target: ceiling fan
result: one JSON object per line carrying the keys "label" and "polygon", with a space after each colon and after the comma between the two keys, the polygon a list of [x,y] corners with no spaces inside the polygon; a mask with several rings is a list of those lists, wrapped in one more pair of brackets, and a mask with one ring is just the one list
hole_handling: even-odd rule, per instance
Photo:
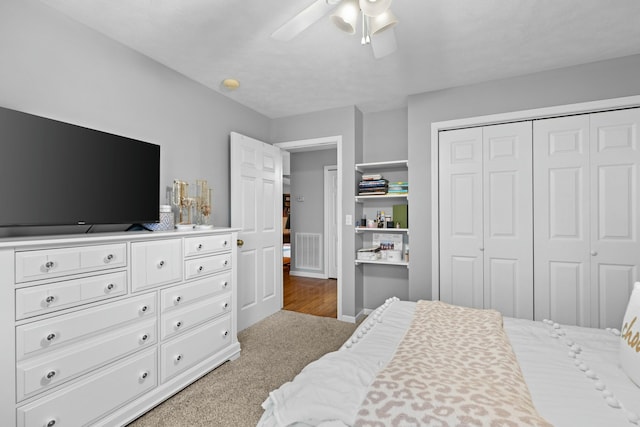
{"label": "ceiling fan", "polygon": [[282,41],[289,41],[323,17],[330,11],[336,9],[331,16],[333,23],[341,30],[351,34],[355,34],[359,18],[361,18],[361,26],[362,32],[361,45],[371,44],[375,58],[381,58],[394,52],[397,48],[395,33],[392,27],[399,22],[389,8],[392,0],[317,0],[295,16],[271,34],[272,38]]}

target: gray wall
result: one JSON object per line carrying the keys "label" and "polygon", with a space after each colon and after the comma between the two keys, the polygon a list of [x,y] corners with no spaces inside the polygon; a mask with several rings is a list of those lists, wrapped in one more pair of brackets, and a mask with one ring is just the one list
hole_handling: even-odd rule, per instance
{"label": "gray wall", "polygon": [[[214,189],[213,202],[214,225],[229,226],[229,133],[233,130],[258,139],[269,140],[269,119],[88,28],[35,0],[1,0],[0,5],[0,51],[2,55],[0,70],[0,106],[143,140],[161,145],[161,186],[170,185],[175,178],[192,182],[196,179],[207,179]],[[165,201],[165,188],[159,188],[161,201]]]}
{"label": "gray wall", "polygon": [[[297,269],[295,265],[295,233],[320,233],[324,242],[324,166],[336,165],[338,152],[334,149],[293,153],[291,155],[291,231],[292,255],[291,271],[307,271],[318,274],[325,274],[324,267],[320,270]],[[303,197],[305,201],[298,201],[298,197]],[[321,262],[324,266],[324,257]]]}
{"label": "gray wall", "polygon": [[404,108],[382,112],[364,114],[363,126],[364,144],[364,151],[363,162],[379,162],[397,160],[406,160],[408,157],[408,108]]}
{"label": "gray wall", "polygon": [[[431,200],[430,158],[431,142],[430,128],[432,122],[582,102],[640,94],[640,55],[633,56],[544,72],[513,78],[409,96],[408,121],[409,180],[411,187],[411,197],[409,207],[411,222],[411,258],[409,299],[431,299]],[[420,221],[412,220],[421,217]]]}
{"label": "gray wall", "polygon": [[[422,219],[411,223],[411,264],[408,288],[400,291],[410,299],[429,298],[431,294],[430,165],[430,124],[437,121],[640,94],[640,55],[410,96],[407,109],[365,115],[352,106],[309,114],[271,120],[66,17],[35,0],[1,0],[0,5],[0,51],[3,57],[0,72],[0,106],[10,108],[160,144],[162,148],[161,183],[168,186],[175,178],[191,181],[200,178],[209,180],[214,189],[214,223],[219,226],[229,226],[229,132],[233,130],[261,140],[275,142],[342,135],[343,213],[359,219],[362,209],[353,203],[356,188],[355,163],[408,158],[411,190],[410,217]],[[342,259],[343,284],[342,309],[345,316],[354,316],[384,295],[383,285],[363,286],[365,275],[369,285],[386,273],[355,267],[353,262],[356,245],[352,226],[343,226]],[[389,152],[389,141],[396,142]]]}

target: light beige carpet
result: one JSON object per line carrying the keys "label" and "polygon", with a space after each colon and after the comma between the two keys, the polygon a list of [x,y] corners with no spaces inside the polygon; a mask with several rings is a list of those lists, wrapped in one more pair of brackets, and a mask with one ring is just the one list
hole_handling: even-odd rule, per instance
{"label": "light beige carpet", "polygon": [[241,356],[236,360],[224,364],[130,424],[130,427],[168,426],[177,427],[218,426],[222,427],[231,426],[236,427],[255,426],[263,412],[261,405],[270,391],[291,380],[309,363],[326,353],[337,350],[355,330],[356,325],[339,321],[335,319],[319,317],[282,310],[241,332],[238,336],[241,346]]}

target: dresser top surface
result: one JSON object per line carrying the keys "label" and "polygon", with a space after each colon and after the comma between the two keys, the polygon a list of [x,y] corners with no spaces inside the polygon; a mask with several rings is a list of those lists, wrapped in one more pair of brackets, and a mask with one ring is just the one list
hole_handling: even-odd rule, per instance
{"label": "dresser top surface", "polygon": [[149,231],[110,232],[100,233],[78,234],[53,235],[45,236],[28,236],[0,238],[0,249],[11,248],[25,248],[41,246],[56,245],[77,245],[131,241],[154,240],[172,238],[190,237],[222,234],[240,231],[238,228],[218,227],[205,230],[189,230]]}

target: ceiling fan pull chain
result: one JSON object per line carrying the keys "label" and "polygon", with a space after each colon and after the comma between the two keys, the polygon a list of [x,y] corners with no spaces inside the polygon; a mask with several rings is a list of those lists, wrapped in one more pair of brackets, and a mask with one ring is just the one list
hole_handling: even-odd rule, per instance
{"label": "ceiling fan pull chain", "polygon": [[367,43],[366,32],[366,17],[364,14],[364,12],[361,12],[362,20],[362,35],[361,44],[364,45]]}
{"label": "ceiling fan pull chain", "polygon": [[370,35],[370,17],[366,16],[363,12],[363,21],[367,22],[366,23],[366,35],[365,40],[366,44],[370,44],[371,40]]}

